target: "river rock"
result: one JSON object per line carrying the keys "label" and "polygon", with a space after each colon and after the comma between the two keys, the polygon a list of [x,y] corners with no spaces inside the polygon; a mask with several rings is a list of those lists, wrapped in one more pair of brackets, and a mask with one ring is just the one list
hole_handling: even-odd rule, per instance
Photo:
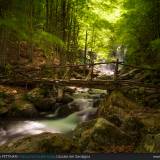
{"label": "river rock", "polygon": [[0,107],[0,116],[3,116],[7,114],[9,110],[7,107]]}
{"label": "river rock", "polygon": [[43,99],[44,97],[44,90],[40,88],[35,88],[33,89],[26,94],[26,99],[35,104],[39,102],[39,100]]}
{"label": "river rock", "polygon": [[135,142],[139,141],[141,139],[142,135],[144,132],[144,127],[145,127],[143,123],[142,124],[141,120],[136,117],[129,117],[125,119],[122,126],[123,131],[124,131],[130,135]]}
{"label": "river rock", "polygon": [[158,94],[154,94],[147,96],[145,96],[144,101],[145,105],[146,105],[153,108],[160,108],[160,99],[159,101],[160,94],[156,93]]}
{"label": "river rock", "polygon": [[11,109],[9,113],[9,117],[12,116],[10,117],[15,117],[30,118],[37,117],[38,115],[38,113],[36,109],[33,104],[27,101],[23,100],[14,100],[16,101],[11,104]]}
{"label": "river rock", "polygon": [[144,127],[144,124],[136,117],[129,117],[127,118],[126,118],[123,124],[124,130],[128,131],[132,131],[130,132],[134,131],[138,132],[140,130]]}
{"label": "river rock", "polygon": [[[97,119],[82,123],[83,124],[78,125],[74,132],[74,136],[73,136],[75,141],[78,142],[81,148],[84,152],[114,152],[112,151],[119,152],[123,152],[123,148],[124,146],[128,146],[129,149],[132,144],[132,142],[130,136],[129,136],[113,124],[105,119],[101,118],[99,118]],[[121,148],[122,150],[120,151],[119,149]]]}
{"label": "river rock", "polygon": [[9,111],[9,108],[8,108],[6,103],[5,102],[1,97],[0,99],[0,116],[4,115],[5,114]]}
{"label": "river rock", "polygon": [[100,103],[98,113],[99,117],[103,117],[107,119],[108,119],[109,116],[113,115],[117,115],[120,119],[124,119],[124,118],[129,116],[130,112],[134,110],[139,108],[139,106],[135,103],[131,101],[131,100],[127,98],[119,91],[113,91],[110,96],[105,99]]}
{"label": "river rock", "polygon": [[6,115],[9,111],[10,109],[9,105],[13,100],[13,96],[3,92],[0,92],[0,116]]}
{"label": "river rock", "polygon": [[55,102],[56,104],[56,99],[54,97],[50,97],[45,94],[48,94],[45,90],[40,88],[34,88],[34,89],[27,93],[26,98],[29,101],[34,104],[38,111],[39,110],[40,112],[47,111],[56,111],[52,109],[54,109]]}
{"label": "river rock", "polygon": [[73,101],[73,97],[67,94],[63,95],[65,96],[59,98],[59,96],[56,100],[58,103],[67,104]]}
{"label": "river rock", "polygon": [[65,104],[58,104],[60,105],[58,109],[57,110],[57,117],[62,118],[67,116],[77,111],[79,111],[79,107],[75,105],[71,104],[73,105]]}
{"label": "river rock", "polygon": [[35,107],[36,107],[38,111],[42,112],[45,111],[45,112],[50,111],[55,111],[56,110],[55,106],[56,102],[56,99],[52,97],[45,97],[47,98],[39,99],[40,100],[36,102]]}
{"label": "river rock", "polygon": [[43,133],[42,134],[29,136],[22,139],[12,141],[0,147],[0,152],[11,153],[11,152],[18,153],[50,153],[54,154],[63,153],[79,153],[79,149],[77,145],[74,143],[73,143],[72,139],[67,138],[63,135],[61,134]]}
{"label": "river rock", "polygon": [[98,107],[99,106],[102,99],[100,98],[96,98],[98,99],[93,99],[93,107]]}
{"label": "river rock", "polygon": [[119,117],[120,116],[116,115],[112,114],[114,115],[109,115],[107,118],[107,120],[119,127],[121,126],[123,122],[122,121]]}
{"label": "river rock", "polygon": [[136,152],[143,153],[160,153],[160,134],[149,134],[145,136],[142,140],[138,147],[137,146]]}

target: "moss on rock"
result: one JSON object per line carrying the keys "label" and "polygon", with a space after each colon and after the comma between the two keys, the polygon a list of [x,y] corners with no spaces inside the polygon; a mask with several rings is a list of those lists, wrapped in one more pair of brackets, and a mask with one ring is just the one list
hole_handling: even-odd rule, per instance
{"label": "moss on rock", "polygon": [[133,142],[131,142],[131,138],[125,133],[113,124],[105,119],[101,118],[100,118],[87,122],[85,122],[81,124],[78,126],[77,127],[74,132],[74,138],[76,142],[77,140],[82,150],[94,152],[110,152],[112,147],[115,146],[120,146],[129,145]]}
{"label": "moss on rock", "polygon": [[13,96],[10,95],[4,92],[0,92],[0,116],[6,115],[9,111],[10,110],[10,106],[9,105],[13,99]]}
{"label": "moss on rock", "polygon": [[[102,117],[110,121],[115,124],[115,125],[120,126],[124,119],[130,116],[130,113],[135,110],[140,108],[137,104],[133,102],[129,99],[124,96],[120,91],[113,91],[110,96],[105,99],[105,100],[101,102],[100,106],[99,104],[98,115],[100,117]],[[115,117],[113,118],[111,117]],[[115,118],[116,117],[116,120]]]}
{"label": "moss on rock", "polygon": [[37,117],[38,115],[38,113],[36,109],[33,104],[27,101],[23,100],[15,100],[11,105],[11,109],[8,116],[15,117],[30,118]]}
{"label": "moss on rock", "polygon": [[147,135],[143,138],[141,142],[137,148],[135,152],[144,153],[160,153],[160,134],[149,134]]}
{"label": "moss on rock", "polygon": [[79,149],[78,147],[71,139],[67,138],[61,134],[43,133],[42,134],[30,136],[25,138],[13,141],[1,146],[0,148],[0,152],[11,153],[11,152],[14,153],[79,153]]}
{"label": "moss on rock", "polygon": [[27,100],[28,100],[33,103],[36,104],[40,99],[44,98],[44,90],[40,88],[34,88],[34,89],[28,92],[25,97],[26,99]]}

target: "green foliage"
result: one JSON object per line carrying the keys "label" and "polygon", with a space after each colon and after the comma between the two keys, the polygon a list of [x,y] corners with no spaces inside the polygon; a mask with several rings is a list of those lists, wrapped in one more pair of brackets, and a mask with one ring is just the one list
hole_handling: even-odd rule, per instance
{"label": "green foliage", "polygon": [[108,46],[110,39],[111,36],[112,38],[112,34],[114,31],[114,23],[116,22],[120,15],[120,9],[118,5],[117,7],[118,2],[109,0],[108,1],[96,0],[89,0],[87,4],[84,6],[83,11],[83,12],[78,13],[82,16],[81,17],[79,21],[80,25],[79,42],[78,40],[79,46],[80,48],[84,48],[85,40],[85,34],[87,29],[88,35],[88,40],[87,44],[88,50],[91,50],[95,52],[102,58],[107,58],[109,57],[110,49]]}
{"label": "green foliage", "polygon": [[117,22],[115,26],[115,39],[114,43],[117,45],[121,44],[127,47],[128,50],[127,57],[128,62],[133,64],[134,63],[140,65],[150,65],[154,67],[154,63],[152,62],[156,62],[160,58],[159,49],[159,45],[160,29],[159,25],[160,23],[160,19],[158,18],[160,15],[160,4],[158,0],[149,1],[143,0],[124,0],[122,4],[123,12],[122,16],[121,17]]}
{"label": "green foliage", "polygon": [[150,42],[150,46],[154,53],[155,52],[160,53],[160,38],[155,40],[154,40]]}
{"label": "green foliage", "polygon": [[[160,17],[160,2],[157,0],[150,1],[144,0],[81,0],[71,0],[67,1],[61,0],[56,1],[52,0],[47,1],[43,0],[14,0],[16,1],[8,0],[1,0],[0,7],[1,7],[0,14],[0,27],[2,34],[5,27],[8,33],[8,39],[21,41],[25,41],[41,48],[45,50],[46,57],[53,56],[54,52],[58,52],[60,58],[72,57],[75,61],[83,61],[76,58],[77,49],[84,50],[85,43],[86,39],[85,35],[87,30],[88,35],[87,40],[87,49],[96,52],[101,58],[108,58],[111,52],[116,50],[118,46],[122,45],[126,47],[128,51],[126,56],[129,63],[152,65],[155,60],[157,65],[160,57]],[[66,56],[66,54],[72,54],[70,55]]]}
{"label": "green foliage", "polygon": [[33,36],[33,42],[39,46],[40,47],[46,50],[48,54],[49,50],[50,49],[54,46],[52,45],[55,44],[61,47],[63,47],[64,44],[62,40],[56,36],[50,33],[44,31],[38,30],[40,31],[35,32]]}

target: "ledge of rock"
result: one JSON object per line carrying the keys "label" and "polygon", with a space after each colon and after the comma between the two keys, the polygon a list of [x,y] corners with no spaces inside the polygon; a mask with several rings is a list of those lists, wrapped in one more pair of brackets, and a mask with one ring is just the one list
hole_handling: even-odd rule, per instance
{"label": "ledge of rock", "polygon": [[131,111],[133,111],[140,108],[139,107],[136,103],[135,103],[131,101],[131,100],[127,98],[119,91],[113,91],[110,96],[105,99],[101,102],[99,106],[98,113],[99,117],[102,117],[110,121],[110,119],[114,119],[112,117],[116,118],[116,122],[112,121],[116,126],[117,124],[117,117],[119,120],[118,125],[120,125],[120,121],[124,121],[122,120],[130,116]]}
{"label": "ledge of rock", "polygon": [[145,136],[142,140],[139,146],[137,147],[136,152],[143,153],[160,153],[160,134],[149,134]]}
{"label": "ledge of rock", "polygon": [[61,134],[43,133],[42,134],[36,135],[31,136],[27,137],[17,140],[12,141],[4,145],[0,146],[0,152],[11,153],[11,152],[14,153],[79,153],[79,151],[78,147],[71,139],[67,138]]}
{"label": "ledge of rock", "polygon": [[131,140],[130,136],[129,136],[113,124],[105,119],[101,118],[99,118],[97,119],[82,123],[83,124],[78,125],[73,134],[75,135],[73,137],[76,142],[78,142],[82,150],[86,152],[122,152],[127,151],[125,146],[129,147],[128,148],[128,151],[132,150],[133,143]]}
{"label": "ledge of rock", "polygon": [[30,118],[36,117],[38,116],[38,112],[32,103],[29,102],[24,100],[17,100],[11,104],[11,109],[8,114],[9,117],[15,117]]}

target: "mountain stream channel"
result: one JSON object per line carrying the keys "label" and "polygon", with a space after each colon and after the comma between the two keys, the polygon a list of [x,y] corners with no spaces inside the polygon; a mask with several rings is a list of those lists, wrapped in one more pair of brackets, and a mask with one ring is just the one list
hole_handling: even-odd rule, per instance
{"label": "mountain stream channel", "polygon": [[[64,118],[55,118],[56,112],[47,114],[41,119],[28,119],[23,120],[19,119],[11,120],[5,120],[1,121],[0,130],[0,145],[5,144],[5,143],[15,139],[16,140],[25,136],[33,135],[38,134],[45,132],[58,133],[62,133],[66,134],[70,132],[75,129],[77,125],[81,122],[87,121],[88,120],[95,115],[96,111],[97,111],[98,103],[106,96],[107,92],[106,90],[93,89],[83,88],[76,88],[76,92],[72,95],[74,99],[73,101],[68,104],[69,105],[75,105],[79,107],[79,111],[77,111]],[[101,66],[100,70],[105,74],[111,75],[112,70],[111,72],[108,68],[108,66]]]}

